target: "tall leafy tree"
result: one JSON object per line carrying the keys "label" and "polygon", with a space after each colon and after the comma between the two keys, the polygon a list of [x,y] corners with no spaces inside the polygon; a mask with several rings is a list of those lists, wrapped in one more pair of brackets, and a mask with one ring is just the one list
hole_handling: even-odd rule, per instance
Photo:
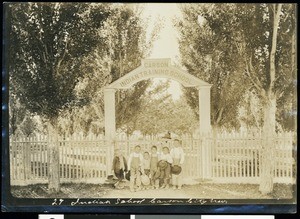
{"label": "tall leafy tree", "polygon": [[[84,99],[78,99],[75,90],[75,88],[84,72],[80,72],[80,67],[84,58],[99,44],[105,45],[99,32],[110,13],[106,4],[64,3],[17,3],[7,5],[8,34],[8,69],[11,80],[10,87],[16,87],[15,91],[20,101],[31,113],[35,113],[47,119],[49,123],[49,128],[57,126],[57,120],[60,112],[65,109],[77,104],[86,104]],[[59,190],[59,171],[58,152],[56,143],[50,145],[49,187],[55,190]],[[57,132],[54,128],[51,132]]]}
{"label": "tall leafy tree", "polygon": [[[237,17],[241,19],[240,29],[244,31],[240,35],[240,41],[238,44],[238,48],[245,65],[245,73],[251,82],[252,87],[257,93],[262,102],[263,110],[263,126],[262,128],[265,139],[262,152],[262,163],[263,167],[261,176],[260,191],[263,193],[269,193],[273,191],[273,144],[273,135],[276,130],[276,117],[278,107],[282,107],[286,104],[293,102],[291,98],[281,99],[284,94],[291,93],[295,89],[293,81],[295,74],[293,54],[294,40],[294,29],[295,22],[294,17],[295,9],[293,5],[289,4],[285,5],[279,4],[256,4],[254,5],[238,5],[241,11],[245,11],[246,15],[238,14]],[[279,103],[284,105],[278,105]]]}
{"label": "tall leafy tree", "polygon": [[[179,41],[182,65],[192,74],[212,84],[211,93],[212,102],[211,103],[211,116],[213,128],[226,127],[230,129],[234,128],[238,128],[239,125],[236,119],[238,112],[238,105],[246,88],[247,82],[244,77],[240,77],[240,73],[242,69],[241,61],[238,60],[240,56],[236,50],[235,46],[236,34],[235,30],[237,22],[232,11],[235,6],[230,4],[213,7],[207,4],[187,4],[180,7],[184,18],[176,23],[180,34]],[[194,88],[185,88],[184,92],[189,104],[193,108],[195,113],[198,114],[198,91]]]}
{"label": "tall leafy tree", "polygon": [[58,116],[60,111],[78,102],[78,100],[74,89],[83,73],[79,70],[83,59],[93,48],[101,42],[101,37],[97,32],[109,15],[105,6],[101,4],[97,8],[91,7],[87,4],[69,3],[30,3],[28,4],[10,4],[8,8],[11,25],[11,30],[9,40],[10,45],[9,50],[10,56],[9,71],[11,79],[11,86],[19,86],[16,91],[21,102],[32,112],[45,117],[54,125]]}
{"label": "tall leafy tree", "polygon": [[[272,141],[272,136],[276,129],[276,116],[278,108],[289,108],[289,112],[296,108],[294,102],[295,96],[295,37],[295,5],[291,4],[209,4],[195,7],[193,11],[195,15],[191,16],[187,7],[183,8],[185,19],[180,25],[187,28],[191,33],[196,30],[195,37],[183,38],[190,41],[181,45],[188,45],[196,38],[201,46],[202,39],[206,42],[213,41],[205,52],[202,48],[201,53],[209,55],[216,44],[220,54],[226,54],[226,59],[211,59],[220,66],[228,66],[230,74],[236,69],[237,74],[235,79],[247,79],[240,87],[248,87],[249,90],[259,97],[263,108],[263,119],[262,128],[266,140],[263,146],[263,157],[262,161],[264,169],[261,178],[260,190],[263,194],[271,192],[273,188]],[[194,24],[194,29],[188,24],[199,22],[199,17],[203,19],[202,27],[208,27],[201,32]],[[194,59],[193,57],[183,61],[188,69],[192,62],[204,62],[204,59]],[[188,46],[185,46],[181,49],[183,55],[190,54]],[[221,88],[221,93],[231,89],[228,85]],[[219,77],[224,73],[221,71],[214,77]],[[235,87],[240,84],[236,83],[231,85]],[[187,35],[181,31],[183,37]],[[237,93],[242,96],[241,90]],[[198,55],[201,52],[194,52]],[[213,76],[213,71],[209,74]],[[236,110],[239,105],[235,105]],[[205,30],[212,34],[209,35]],[[215,101],[220,99],[212,99]],[[232,67],[230,71],[230,64]]]}
{"label": "tall leafy tree", "polygon": [[[110,7],[111,13],[109,18],[104,23],[104,27],[99,31],[107,47],[97,46],[94,51],[89,54],[85,59],[81,68],[83,72],[89,72],[79,83],[76,90],[78,95],[83,99],[91,99],[90,103],[85,107],[78,107],[63,113],[60,127],[61,133],[71,134],[77,131],[87,135],[89,131],[98,134],[103,133],[104,129],[104,114],[103,87],[112,82],[118,79],[137,67],[141,64],[141,59],[147,57],[152,47],[153,42],[156,38],[159,30],[159,25],[153,30],[149,40],[146,39],[146,30],[147,22],[143,20],[141,16],[142,8],[137,8],[132,5],[124,4],[113,5],[113,3]],[[129,124],[140,108],[143,94],[149,85],[149,81],[142,81],[136,84],[130,89],[116,92],[116,119],[118,128],[124,128],[126,124]]]}
{"label": "tall leafy tree", "polygon": [[[152,31],[148,41],[146,35],[146,28],[148,24],[142,18],[142,8],[127,4],[122,7],[124,8],[117,8],[115,12],[115,18],[113,16],[109,27],[113,27],[113,31],[109,31],[109,37],[113,46],[111,53],[113,63],[111,67],[112,75],[113,76],[112,81],[114,81],[128,73],[136,68],[141,64],[141,60],[147,57],[150,53],[154,42],[157,38],[161,27],[161,23],[158,23]],[[141,109],[141,99],[147,88],[150,84],[150,80],[145,80],[133,85],[133,87],[127,90],[119,90],[116,94],[116,113],[117,129],[129,123],[134,118],[137,111]]]}

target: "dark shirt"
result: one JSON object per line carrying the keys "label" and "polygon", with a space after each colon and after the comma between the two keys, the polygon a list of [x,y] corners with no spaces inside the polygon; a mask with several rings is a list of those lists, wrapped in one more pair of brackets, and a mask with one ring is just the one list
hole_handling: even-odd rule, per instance
{"label": "dark shirt", "polygon": [[[112,169],[116,171],[120,170],[121,166],[120,168],[120,160],[118,156],[115,156],[113,160],[113,165]],[[128,168],[127,165],[127,163],[125,157],[123,157],[124,167],[125,168],[124,171],[126,172]]]}

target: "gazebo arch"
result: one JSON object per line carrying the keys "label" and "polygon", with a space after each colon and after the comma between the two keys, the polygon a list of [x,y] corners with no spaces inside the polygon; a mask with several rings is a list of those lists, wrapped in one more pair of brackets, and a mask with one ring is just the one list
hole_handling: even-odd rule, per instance
{"label": "gazebo arch", "polygon": [[137,82],[151,78],[166,78],[178,81],[181,84],[186,87],[197,87],[199,94],[199,127],[201,133],[205,133],[210,132],[211,128],[210,109],[210,89],[212,85],[196,77],[181,69],[176,66],[171,64],[171,59],[167,58],[168,59],[144,59],[139,67],[130,72],[107,86],[104,89],[104,103],[105,125],[105,135],[107,139],[114,139],[116,131],[115,108],[115,93],[117,89],[127,89],[134,85]]}

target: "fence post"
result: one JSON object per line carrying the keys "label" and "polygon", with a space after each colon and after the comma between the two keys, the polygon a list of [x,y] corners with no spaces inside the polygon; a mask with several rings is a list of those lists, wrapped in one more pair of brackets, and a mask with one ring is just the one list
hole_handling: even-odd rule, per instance
{"label": "fence post", "polygon": [[[35,151],[34,150],[33,138],[31,137],[26,137],[24,140],[25,144],[23,145],[24,147],[24,175],[25,175],[24,179],[24,183],[27,184],[28,184],[28,182],[32,177],[35,170],[34,155]],[[30,171],[33,170],[33,172]]]}
{"label": "fence post", "polygon": [[27,167],[26,169],[27,161],[26,163],[27,158],[26,160],[27,153],[26,148],[28,146],[26,141],[27,139],[28,138],[25,137],[21,138],[22,144],[21,149],[22,157],[21,155],[22,159],[22,168],[23,166],[22,171],[22,179],[24,184],[26,184],[26,177],[27,179],[26,171]]}
{"label": "fence post", "polygon": [[209,144],[209,137],[208,133],[204,134],[203,132],[201,135],[201,142],[200,146],[202,150],[201,151],[201,155],[202,175],[202,179],[211,179],[212,177],[212,145]]}
{"label": "fence post", "polygon": [[112,170],[112,163],[114,151],[115,145],[115,141],[111,139],[105,138],[106,155],[106,177],[111,174]]}

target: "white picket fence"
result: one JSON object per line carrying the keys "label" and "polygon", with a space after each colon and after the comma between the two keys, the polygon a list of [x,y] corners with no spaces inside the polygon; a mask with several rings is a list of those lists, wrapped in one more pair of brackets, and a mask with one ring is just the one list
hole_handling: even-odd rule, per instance
{"label": "white picket fence", "polygon": [[[182,174],[185,178],[204,179],[219,183],[259,183],[261,168],[261,150],[265,140],[259,134],[251,135],[232,133],[223,133],[216,136],[181,136],[182,144],[185,154],[185,161]],[[62,183],[70,182],[91,183],[101,183],[106,179],[108,174],[110,174],[114,148],[120,148],[127,159],[135,145],[140,145],[143,151],[150,151],[152,145],[156,145],[159,151],[165,146],[172,147],[172,141],[154,136],[144,136],[143,138],[131,137],[119,137],[114,141],[107,142],[103,136],[95,136],[83,137],[73,136],[68,138],[59,138],[57,142],[59,148],[60,166],[60,178]],[[48,145],[52,139],[48,139],[46,136],[28,137],[11,137],[10,142],[10,176],[12,185],[23,185],[41,183],[48,183],[48,177],[49,160]],[[293,142],[295,138],[293,133],[288,132],[276,135],[273,140],[274,144],[274,182],[281,183],[295,183],[295,170],[296,162],[293,153]]]}
{"label": "white picket fence", "polygon": [[[93,137],[85,138],[73,136],[72,138],[59,138],[58,141],[59,147],[60,179],[62,183],[72,182],[93,183],[98,183],[103,182],[107,175],[107,165],[108,151],[103,138],[94,136]],[[10,169],[11,185],[23,185],[41,183],[46,183],[48,180],[49,154],[48,148],[47,146],[51,140],[44,136],[37,136],[39,137],[19,138],[11,138],[10,143]]]}
{"label": "white picket fence", "polygon": [[[263,167],[261,163],[262,147],[265,143],[265,139],[261,135],[251,136],[243,134],[224,134],[217,137],[214,147],[212,147],[212,158],[213,162],[212,171],[212,177],[216,182],[229,183],[259,183],[261,171]],[[295,178],[296,158],[293,154],[293,149],[295,154],[296,146],[295,137],[292,133],[288,132],[286,133],[278,134],[272,139],[273,143],[273,152],[269,152],[273,154],[274,178],[274,183],[295,183]]]}

